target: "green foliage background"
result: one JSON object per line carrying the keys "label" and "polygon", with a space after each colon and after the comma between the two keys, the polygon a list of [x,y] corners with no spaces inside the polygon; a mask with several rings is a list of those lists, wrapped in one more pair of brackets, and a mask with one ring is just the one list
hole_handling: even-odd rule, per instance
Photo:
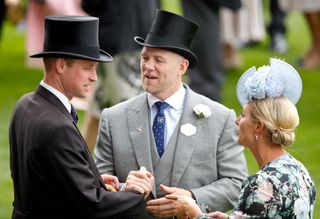
{"label": "green foliage background", "polygon": [[[0,150],[0,218],[3,219],[11,218],[13,191],[9,165],[8,127],[12,110],[16,101],[25,93],[33,91],[42,78],[43,74],[40,70],[29,69],[25,67],[25,37],[24,33],[17,32],[16,27],[10,23],[6,23],[0,40]],[[320,84],[320,70],[308,71],[301,69],[297,67],[302,77],[304,89],[301,99],[297,106],[300,114],[300,125],[297,131],[297,142],[287,150],[306,165],[316,184],[318,193],[315,210],[314,218],[320,218],[319,188],[320,184],[320,167],[319,163],[320,147],[320,118],[318,113],[320,112],[320,102],[318,87]],[[296,12],[292,12],[288,16],[286,20],[288,31],[287,36],[290,48],[286,54],[280,55],[272,52],[268,50],[268,38],[258,45],[254,47],[245,48],[240,50],[244,60],[244,64],[242,69],[227,72],[227,77],[223,89],[223,94],[222,103],[240,113],[241,108],[236,99],[235,90],[236,83],[241,74],[247,69],[252,66],[260,66],[268,63],[269,57],[280,57],[293,64],[305,53],[309,46],[310,42],[309,32],[304,19],[300,13]],[[162,0],[162,7],[181,14],[180,2],[176,0]],[[258,167],[254,159],[248,150],[245,151],[250,173],[256,172]],[[267,23],[269,19],[268,12],[265,13]],[[80,112],[80,120],[83,119],[83,113]]]}

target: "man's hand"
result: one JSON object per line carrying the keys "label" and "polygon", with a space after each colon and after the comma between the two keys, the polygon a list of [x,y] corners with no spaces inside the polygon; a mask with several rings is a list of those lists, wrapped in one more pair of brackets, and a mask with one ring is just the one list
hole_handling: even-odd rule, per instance
{"label": "man's hand", "polygon": [[[177,206],[176,200],[172,199],[167,199],[166,197],[162,197],[157,199],[151,200],[147,202],[147,207],[146,209],[153,214],[158,217],[169,217],[176,216],[179,218],[185,218],[185,215],[182,207],[178,205]],[[182,195],[187,196],[191,198],[192,196],[190,191],[183,189],[175,187],[168,187],[161,184],[159,188],[167,194],[172,194],[177,196]]]}
{"label": "man's hand", "polygon": [[117,192],[115,191],[119,190],[119,181],[117,177],[112,175],[106,174],[102,174],[101,177],[108,191],[113,192]]}
{"label": "man's hand", "polygon": [[144,167],[141,167],[139,171],[130,171],[130,172],[127,178],[124,190],[133,190],[137,191],[142,194],[146,194],[145,195],[146,198],[150,193],[152,190],[154,182],[154,178],[151,173],[147,171]]}
{"label": "man's hand", "polygon": [[185,216],[187,216],[187,218],[194,218],[202,214],[200,207],[199,207],[194,199],[184,195],[177,195],[169,194],[171,195],[166,195],[165,197],[170,200],[175,200],[177,208],[183,209],[182,210]]}
{"label": "man's hand", "polygon": [[175,187],[169,187],[162,184],[160,184],[160,189],[166,193],[167,194],[182,195],[189,196],[187,197],[192,197],[192,195],[190,191],[188,190],[183,189]]}

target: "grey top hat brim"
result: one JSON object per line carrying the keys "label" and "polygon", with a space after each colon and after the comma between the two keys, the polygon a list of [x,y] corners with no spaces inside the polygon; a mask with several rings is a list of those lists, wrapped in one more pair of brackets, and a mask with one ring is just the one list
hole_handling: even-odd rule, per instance
{"label": "grey top hat brim", "polygon": [[31,55],[30,56],[30,57],[35,58],[54,57],[66,57],[83,59],[96,61],[101,62],[109,62],[113,60],[112,56],[106,52],[100,49],[99,50],[99,56],[98,58],[81,54],[69,52],[53,51],[46,51],[39,53]]}
{"label": "grey top hat brim", "polygon": [[196,66],[198,62],[197,56],[192,52],[189,50],[185,48],[172,46],[167,45],[155,44],[145,43],[145,39],[141,38],[143,37],[135,36],[137,37],[134,37],[135,42],[143,46],[147,47],[163,49],[171,51],[176,53],[186,58],[189,62],[189,68],[192,68]]}

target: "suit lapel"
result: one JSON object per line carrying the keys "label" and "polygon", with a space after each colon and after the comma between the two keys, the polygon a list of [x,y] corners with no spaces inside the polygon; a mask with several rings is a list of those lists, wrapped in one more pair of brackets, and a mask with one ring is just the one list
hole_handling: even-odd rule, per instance
{"label": "suit lapel", "polygon": [[151,156],[150,145],[150,134],[149,129],[150,131],[149,116],[149,111],[147,102],[147,98],[146,94],[142,94],[137,100],[134,105],[126,110],[127,122],[128,120],[129,133],[135,155],[139,166],[144,166],[147,170],[153,174],[152,160]]}
{"label": "suit lapel", "polygon": [[98,180],[96,183],[100,182],[101,187],[105,187],[100,175],[99,171],[98,171],[91,155],[91,153],[87,146],[85,141],[81,133],[73,119],[71,115],[61,101],[52,93],[45,88],[40,85],[39,85],[36,90],[36,93],[40,95],[53,104],[68,118],[72,121],[74,125],[78,132],[79,136],[82,140],[83,144],[83,147],[86,152],[86,154],[89,164],[91,168],[90,168],[94,173],[97,176]]}
{"label": "suit lapel", "polygon": [[[139,166],[144,166],[153,176],[154,174],[152,162],[150,144],[150,135],[149,112],[146,92],[144,94],[140,96],[132,107],[127,109],[126,112],[129,130],[129,134],[132,144],[135,155]],[[155,198],[156,196],[156,189],[154,184],[152,193]]]}
{"label": "suit lapel", "polygon": [[36,94],[37,93],[46,99],[53,104],[56,105],[59,110],[67,117],[72,121],[74,122],[74,121],[71,115],[68,111],[67,109],[59,99],[59,98],[55,96],[55,95],[45,88],[40,85],[39,85],[36,90]]}
{"label": "suit lapel", "polygon": [[[181,117],[181,121],[178,127],[178,137],[177,141],[174,161],[173,166],[173,172],[171,182],[171,186],[177,186],[179,181],[192,157],[193,152],[194,154],[194,149],[199,140],[198,140],[201,129],[202,124],[204,120],[198,119],[193,111],[193,107],[198,104],[199,97],[194,95],[195,93],[187,87],[186,99],[185,101],[183,113]],[[187,125],[185,124],[190,124],[196,129],[196,133],[190,136],[185,135],[181,131],[181,126]]]}

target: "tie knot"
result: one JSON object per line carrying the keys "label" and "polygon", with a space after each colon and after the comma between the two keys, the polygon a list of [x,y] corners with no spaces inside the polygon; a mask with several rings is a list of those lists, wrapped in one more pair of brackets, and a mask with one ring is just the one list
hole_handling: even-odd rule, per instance
{"label": "tie knot", "polygon": [[169,106],[169,104],[165,102],[157,101],[155,104],[158,110],[158,111],[162,112],[164,110]]}

